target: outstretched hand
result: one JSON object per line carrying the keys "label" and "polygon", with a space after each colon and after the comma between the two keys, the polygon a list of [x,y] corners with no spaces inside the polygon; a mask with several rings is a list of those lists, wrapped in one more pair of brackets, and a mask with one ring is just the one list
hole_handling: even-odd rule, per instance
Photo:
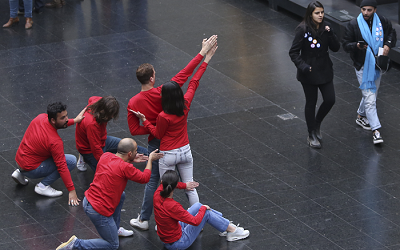
{"label": "outstretched hand", "polygon": [[75,123],[79,123],[85,118],[84,114],[87,108],[85,107],[74,119],[74,123],[77,124]]}
{"label": "outstretched hand", "polygon": [[136,154],[135,159],[134,157],[134,162],[140,163],[141,162],[146,162],[149,158],[149,157],[143,154]]}
{"label": "outstretched hand", "polygon": [[192,182],[186,182],[186,190],[192,191],[195,188],[199,186],[199,183],[194,181]]}
{"label": "outstretched hand", "polygon": [[157,149],[153,151],[152,151],[149,156],[149,160],[153,161],[158,160],[164,156],[164,154],[163,153],[159,153],[159,150]]}
{"label": "outstretched hand", "polygon": [[202,48],[200,52],[199,52],[203,57],[217,42],[217,35],[212,35],[211,37],[207,39],[203,39],[202,44]]}
{"label": "outstretched hand", "polygon": [[146,121],[146,119],[145,115],[141,113],[138,111],[134,111],[131,109],[129,109],[129,111],[135,114],[142,122]]}

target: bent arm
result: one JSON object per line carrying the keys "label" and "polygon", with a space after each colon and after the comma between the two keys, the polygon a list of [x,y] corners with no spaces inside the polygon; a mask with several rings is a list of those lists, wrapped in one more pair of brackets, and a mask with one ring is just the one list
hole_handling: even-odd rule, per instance
{"label": "bent arm", "polygon": [[335,52],[339,51],[340,47],[340,43],[339,40],[336,35],[332,29],[330,29],[329,33],[328,31],[329,43],[329,49],[334,52]]}
{"label": "bent arm", "polygon": [[357,46],[356,35],[353,28],[352,22],[350,22],[346,27],[345,33],[344,35],[342,44],[345,51],[345,52],[350,53],[353,51],[358,49]]}
{"label": "bent arm", "polygon": [[295,33],[295,37],[292,43],[292,45],[289,51],[289,55],[292,61],[295,65],[300,71],[305,72],[309,70],[310,69],[310,65],[305,62],[302,58],[301,55],[301,51],[303,46],[305,30],[301,27],[297,27]]}
{"label": "bent arm", "polygon": [[140,121],[133,112],[129,111],[131,110],[128,106],[128,113],[127,117],[129,129],[132,136],[139,135],[145,135],[150,133],[146,128],[146,127],[140,125]]}

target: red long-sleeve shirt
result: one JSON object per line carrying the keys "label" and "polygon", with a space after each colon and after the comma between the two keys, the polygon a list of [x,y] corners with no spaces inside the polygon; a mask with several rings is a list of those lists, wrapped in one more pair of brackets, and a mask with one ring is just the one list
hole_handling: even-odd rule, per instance
{"label": "red long-sleeve shirt", "polygon": [[[188,211],[183,208],[181,204],[177,202],[172,198],[163,198],[159,193],[164,189],[161,184],[155,192],[153,200],[155,220],[157,225],[157,233],[162,241],[165,243],[172,243],[180,239],[182,235],[182,230],[179,221],[196,226],[200,224],[204,216],[207,209],[205,206],[201,206],[196,216],[191,215]],[[178,182],[178,184],[176,188],[181,189],[187,188],[185,183]]]}
{"label": "red long-sleeve shirt", "polygon": [[[105,142],[107,137],[107,132],[106,128],[108,123],[103,123],[99,124],[90,112],[92,111],[87,109],[84,115],[86,117],[78,124],[77,124],[75,133],[76,143],[77,150],[82,154],[88,154],[92,153],[98,162],[103,153],[103,147],[105,146]],[[96,102],[102,98],[98,96],[94,96],[89,98],[88,105],[90,105]]]}
{"label": "red long-sleeve shirt", "polygon": [[160,145],[160,150],[166,151],[179,148],[188,144],[189,142],[187,131],[187,118],[194,95],[196,90],[199,85],[199,81],[206,69],[208,64],[205,62],[203,62],[195,74],[192,78],[190,82],[187,90],[184,96],[185,102],[187,108],[183,110],[185,111],[183,116],[179,116],[171,114],[166,114],[163,110],[158,116],[156,122],[156,128],[152,123],[148,121],[146,116],[146,120],[143,124],[150,132],[152,135],[161,140]]}
{"label": "red long-sleeve shirt", "polygon": [[[140,125],[140,120],[129,110],[138,111],[145,115],[148,121],[155,126],[158,114],[162,111],[161,96],[161,92],[162,86],[145,91],[142,91],[130,99],[127,109],[128,111],[128,123],[130,132],[133,136],[137,135],[141,135],[150,134],[148,140],[151,141],[154,137],[145,127]],[[196,68],[203,58],[203,55],[197,54],[195,58],[190,61],[188,65],[170,80],[176,82],[182,87],[183,85],[192,74],[195,68]]]}
{"label": "red long-sleeve shirt", "polygon": [[150,180],[151,170],[146,169],[142,172],[134,167],[133,165],[124,161],[119,157],[111,153],[107,152],[103,154],[98,163],[94,178],[89,188],[85,193],[87,199],[95,211],[104,216],[108,217],[113,214],[120,201],[121,196],[126,186],[128,179],[142,184],[146,183]]}
{"label": "red long-sleeve shirt", "polygon": [[[28,127],[17,151],[15,159],[18,165],[24,170],[29,171],[38,168],[42,162],[52,157],[59,173],[68,191],[74,190],[74,187],[66,161],[64,151],[63,142],[57,132],[57,129],[52,126],[48,120],[48,114],[41,114],[34,118]],[[73,125],[75,120],[69,118],[68,122],[68,126]]]}

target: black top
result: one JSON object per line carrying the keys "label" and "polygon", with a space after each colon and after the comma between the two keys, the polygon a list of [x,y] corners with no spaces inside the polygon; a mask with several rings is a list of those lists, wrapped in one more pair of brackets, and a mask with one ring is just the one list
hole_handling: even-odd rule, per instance
{"label": "black top", "polygon": [[[309,84],[318,85],[327,83],[333,81],[333,73],[332,62],[329,56],[328,49],[336,53],[340,48],[340,43],[337,37],[332,30],[331,26],[325,22],[321,23],[319,31],[314,31],[302,22],[295,30],[295,37],[289,52],[291,59],[297,67],[297,80],[304,84]],[[330,30],[329,32],[325,30],[325,26],[329,26]],[[310,67],[312,68],[310,73]]]}

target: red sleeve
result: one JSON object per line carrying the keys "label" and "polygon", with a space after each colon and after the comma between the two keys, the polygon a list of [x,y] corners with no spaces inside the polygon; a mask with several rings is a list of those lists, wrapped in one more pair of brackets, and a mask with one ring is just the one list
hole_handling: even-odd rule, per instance
{"label": "red sleeve", "polygon": [[63,180],[64,184],[68,190],[69,191],[71,191],[75,189],[73,184],[69,170],[67,166],[62,140],[60,139],[61,140],[57,140],[53,143],[51,143],[50,148],[50,152],[55,163],[58,171],[62,180]]}
{"label": "red sleeve", "polygon": [[75,124],[74,119],[68,119],[68,123],[67,126],[71,126]]}
{"label": "red sleeve", "polygon": [[152,125],[148,120],[144,121],[144,125],[150,132],[153,136],[161,140],[162,138],[165,134],[169,125],[169,124],[168,120],[163,117],[159,115],[158,114],[157,120],[156,122],[157,126]]}
{"label": "red sleeve", "polygon": [[100,135],[101,134],[98,127],[93,124],[88,124],[87,128],[86,126],[86,131],[89,144],[91,148],[91,151],[96,160],[99,161],[103,153]]}
{"label": "red sleeve", "polygon": [[186,103],[187,108],[190,108],[190,106],[195,94],[195,92],[199,85],[199,80],[200,80],[208,65],[206,62],[203,62],[195,74],[192,78],[190,82],[187,90],[184,96]]}
{"label": "red sleeve", "polygon": [[149,169],[145,169],[143,172],[133,166],[132,164],[128,163],[125,167],[123,171],[124,171],[125,175],[129,180],[142,184],[149,182],[151,174],[151,172]]}
{"label": "red sleeve", "polygon": [[207,209],[205,206],[201,206],[201,207],[196,215],[196,216],[191,215],[187,210],[183,209],[182,205],[177,202],[175,202],[174,206],[170,208],[169,207],[169,211],[174,211],[168,214],[174,219],[188,224],[190,224],[196,226],[198,226],[201,222],[204,216]]}
{"label": "red sleeve", "polygon": [[204,57],[200,54],[197,54],[196,57],[191,60],[187,66],[183,69],[176,75],[170,80],[176,82],[182,87],[183,85],[192,74],[194,70],[198,65]]}
{"label": "red sleeve", "polygon": [[145,135],[150,133],[146,128],[146,127],[140,125],[140,122],[139,118],[137,118],[135,114],[131,112],[129,107],[129,105],[127,109],[128,113],[127,117],[129,129],[132,136],[139,135]]}
{"label": "red sleeve", "polygon": [[179,181],[176,188],[181,189],[186,189],[187,186],[186,183],[180,182]]}

